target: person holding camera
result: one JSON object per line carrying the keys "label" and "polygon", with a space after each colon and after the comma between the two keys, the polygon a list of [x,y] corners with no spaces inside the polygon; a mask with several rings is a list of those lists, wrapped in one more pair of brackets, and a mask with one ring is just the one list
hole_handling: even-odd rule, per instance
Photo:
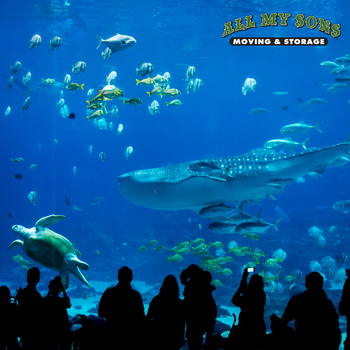
{"label": "person holding camera", "polygon": [[235,327],[233,335],[230,340],[225,349],[244,349],[257,350],[262,348],[264,339],[266,332],[266,327],[264,319],[264,309],[266,300],[266,296],[264,290],[264,283],[263,279],[260,275],[256,274],[251,277],[249,283],[246,282],[249,274],[247,267],[243,272],[243,276],[239,287],[232,299],[232,303],[236,306],[240,307],[241,311],[239,317],[239,321],[238,326]]}

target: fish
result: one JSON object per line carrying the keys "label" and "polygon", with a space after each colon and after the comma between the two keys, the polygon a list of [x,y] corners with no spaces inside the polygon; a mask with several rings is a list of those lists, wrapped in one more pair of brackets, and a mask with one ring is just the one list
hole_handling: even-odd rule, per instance
{"label": "fish", "polygon": [[77,173],[77,166],[74,166],[73,169],[73,174],[76,175]]}
{"label": "fish", "polygon": [[178,89],[172,88],[171,89],[167,89],[161,92],[160,95],[163,96],[168,96],[173,97],[177,95],[181,95],[181,93]]}
{"label": "fish", "polygon": [[188,81],[195,78],[196,68],[193,66],[189,66],[186,72],[186,79],[184,80]]}
{"label": "fish", "polygon": [[59,37],[55,35],[51,38],[50,43],[50,49],[53,50],[54,50],[56,47],[57,51],[62,43],[62,39]]}
{"label": "fish", "polygon": [[350,64],[350,58],[348,57],[338,57],[340,58],[336,58],[334,61],[338,64]]}
{"label": "fish", "polygon": [[[105,162],[106,156],[105,152],[100,152],[99,157],[99,161]],[[97,197],[100,198],[104,198],[102,197]]]}
{"label": "fish", "polygon": [[75,113],[73,113],[73,112],[69,114],[68,119],[75,119],[76,116]]}
{"label": "fish", "polygon": [[118,117],[118,110],[117,106],[113,105],[111,111],[108,112],[111,113],[112,117],[113,118]]}
{"label": "fish", "polygon": [[136,68],[136,73],[141,77],[145,77],[146,75],[151,76],[152,73],[154,69],[153,65],[150,63],[143,63],[138,67],[140,68]]}
{"label": "fish", "polygon": [[63,84],[64,88],[68,88],[68,87],[70,84],[71,80],[71,76],[68,74],[67,73],[64,79],[64,83]]}
{"label": "fish", "polygon": [[290,124],[282,127],[280,132],[283,134],[304,134],[311,130],[311,129],[315,129],[322,133],[322,132],[319,127],[320,123],[323,120],[321,119],[320,119],[315,126],[313,126],[306,124],[302,121],[299,122],[294,124]]}
{"label": "fish", "polygon": [[159,86],[155,86],[153,90],[151,92],[147,92],[147,93],[149,96],[150,98],[152,94],[153,95],[159,95],[161,94],[163,90],[161,86],[157,85]]}
{"label": "fish", "polygon": [[159,114],[160,112],[159,104],[155,99],[148,108],[150,114],[153,115],[158,112]]}
{"label": "fish", "polygon": [[125,154],[127,161],[132,154],[133,152],[133,147],[131,146],[127,147],[126,150]]}
{"label": "fish", "polygon": [[170,102],[166,102],[166,106],[170,106],[177,107],[183,104],[180,100],[177,99]]}
{"label": "fish", "polygon": [[[320,174],[324,173],[328,165],[350,152],[350,138],[344,142],[324,148],[306,150],[301,152],[283,153],[278,154],[272,150],[262,149],[253,150],[243,155],[218,158],[214,158],[151,169],[138,170],[126,173],[118,177],[118,190],[128,200],[136,204],[149,208],[161,210],[177,210],[190,209],[198,213],[202,209],[209,206],[223,204],[235,201],[239,202],[251,199],[255,199],[282,192],[285,186],[293,183],[296,179],[313,171]],[[211,174],[213,163],[224,170]],[[196,168],[196,163],[203,164]],[[206,167],[205,163],[210,163]]]}
{"label": "fish", "polygon": [[14,215],[13,211],[10,211],[8,215],[11,219]]}
{"label": "fish", "polygon": [[73,82],[69,84],[67,88],[69,90],[74,91],[79,89],[80,87],[83,91],[84,90],[83,87],[86,84],[82,84],[80,85],[76,83]]}
{"label": "fish", "polygon": [[335,78],[335,81],[342,83],[344,82],[346,83],[350,82],[350,76],[342,76],[344,77],[339,77]]}
{"label": "fish", "polygon": [[30,49],[34,48],[38,48],[38,47],[42,40],[41,39],[40,35],[36,34],[34,35],[33,36],[29,42],[29,47]]}
{"label": "fish", "polygon": [[16,61],[13,66],[10,65],[9,69],[11,73],[11,74],[15,74],[21,70],[22,66],[21,62],[17,61]]}
{"label": "fish", "polygon": [[8,106],[5,112],[5,117],[8,117],[10,115],[11,111],[11,107],[9,106]]}
{"label": "fish", "polygon": [[108,199],[108,195],[104,196],[106,197],[96,197],[92,200],[89,203],[90,206],[101,203],[102,202]]}
{"label": "fish", "polygon": [[245,79],[242,89],[242,93],[243,95],[247,95],[248,92],[255,91],[255,88],[256,84],[257,84],[255,79],[251,78],[246,78],[248,79]]}
{"label": "fish", "polygon": [[288,95],[288,92],[274,92],[271,94],[278,96]]}
{"label": "fish", "polygon": [[113,52],[109,47],[107,47],[104,52],[101,53],[101,56],[103,60],[111,59],[111,56]]}
{"label": "fish", "polygon": [[320,65],[325,66],[335,67],[339,67],[340,65],[334,62],[330,61],[323,61],[325,62],[320,63]]}
{"label": "fish", "polygon": [[301,145],[304,149],[308,149],[306,147],[306,143],[308,142],[310,138],[307,139],[300,143],[293,141],[288,137],[289,138],[281,139],[270,140],[265,143],[264,148],[271,149],[286,149],[293,148],[296,146]]}
{"label": "fish", "polygon": [[289,107],[288,106],[284,104],[280,104],[281,108],[285,111],[288,111],[289,109]]}
{"label": "fish", "polygon": [[117,135],[118,137],[121,133],[122,135],[123,129],[123,125],[121,124],[119,124],[117,130]]}
{"label": "fish", "polygon": [[76,74],[80,73],[78,72],[82,72],[84,73],[86,67],[86,63],[82,61],[80,61],[76,62],[73,66],[72,64],[72,72],[74,72]]}
{"label": "fish", "polygon": [[203,208],[199,213],[200,216],[204,218],[221,217],[228,217],[238,210],[240,210],[239,208],[235,208],[221,204],[219,205],[215,205]]}
{"label": "fish", "polygon": [[16,173],[18,174],[13,175],[13,177],[19,180],[22,180],[23,178],[23,177],[20,173]]}
{"label": "fish", "polygon": [[347,214],[350,212],[350,200],[343,200],[345,201],[340,201],[334,204],[333,207],[334,210],[343,212]]}
{"label": "fish", "polygon": [[89,153],[91,154],[93,150],[93,148],[91,144],[89,147]]}
{"label": "fish", "polygon": [[124,99],[123,101],[123,104],[127,104],[135,106],[138,105],[142,104],[142,100],[138,98],[132,98],[128,99]]}
{"label": "fish", "polygon": [[248,113],[255,114],[259,114],[272,113],[272,112],[266,109],[262,108],[257,108],[250,110],[250,112]]}
{"label": "fish", "polygon": [[246,232],[251,233],[262,233],[266,231],[271,227],[274,227],[276,231],[278,231],[277,224],[283,219],[281,218],[274,223],[276,224],[271,224],[260,220],[255,222],[249,222],[243,223],[237,226],[236,226],[235,230],[236,234],[237,232],[246,233]]}
{"label": "fish", "polygon": [[14,83],[14,78],[12,75],[9,79],[8,86],[7,87],[9,90],[10,92],[12,88]]}
{"label": "fish", "polygon": [[37,199],[37,195],[36,191],[31,191],[28,196],[29,201],[35,206],[36,206]]}
{"label": "fish", "polygon": [[16,159],[11,159],[11,162],[20,163],[18,162],[22,162],[25,160],[22,158],[14,158]]}
{"label": "fish", "polygon": [[102,39],[99,35],[95,34],[99,41],[99,43],[96,49],[96,50],[104,43],[110,48],[112,52],[116,52],[124,50],[132,47],[138,42],[132,37],[127,35],[117,34],[114,36],[106,40]]}
{"label": "fish", "polygon": [[78,211],[82,211],[84,210],[77,207],[76,206],[71,204],[66,196],[65,201],[65,203],[66,205],[74,210]]}
{"label": "fish", "polygon": [[112,132],[113,130],[113,122],[110,122],[109,124],[109,128]]}
{"label": "fish", "polygon": [[113,71],[106,77],[106,81],[109,86],[116,78],[117,76],[117,73],[114,71]]}

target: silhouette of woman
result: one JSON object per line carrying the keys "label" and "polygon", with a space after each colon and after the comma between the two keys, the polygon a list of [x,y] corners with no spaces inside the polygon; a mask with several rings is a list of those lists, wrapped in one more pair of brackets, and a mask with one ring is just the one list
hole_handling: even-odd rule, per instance
{"label": "silhouette of woman", "polygon": [[344,342],[344,350],[349,350],[350,348],[350,339],[348,339],[350,330],[350,323],[349,325],[350,319],[350,281],[349,277],[350,273],[350,269],[346,269],[346,274],[347,278],[344,284],[342,296],[341,300],[339,304],[339,314],[342,316],[346,316],[347,324],[347,337],[345,341]]}
{"label": "silhouette of woman", "polygon": [[149,306],[147,316],[147,320],[150,321],[150,348],[157,350],[179,350],[185,343],[184,335],[185,329],[185,319],[183,302],[179,297],[179,285],[174,275],[168,275],[165,278],[161,287],[158,295],[153,298]]}
{"label": "silhouette of woman", "polygon": [[266,332],[266,327],[264,319],[264,308],[266,300],[266,296],[264,290],[263,291],[264,285],[263,278],[257,274],[253,275],[250,280],[249,285],[247,285],[248,270],[246,268],[243,273],[243,276],[239,287],[232,299],[233,304],[241,308],[238,325],[235,329],[234,336],[234,349],[251,349],[249,350],[261,349]]}

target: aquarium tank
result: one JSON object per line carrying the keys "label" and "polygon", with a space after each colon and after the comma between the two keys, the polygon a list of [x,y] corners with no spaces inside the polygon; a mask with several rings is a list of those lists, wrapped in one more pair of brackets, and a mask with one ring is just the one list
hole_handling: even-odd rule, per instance
{"label": "aquarium tank", "polygon": [[[125,265],[133,270],[132,286],[141,293],[146,312],[151,299],[157,294],[165,276],[173,274],[179,282],[180,273],[192,263],[211,271],[214,297],[219,309],[217,321],[229,329],[233,322],[232,311],[238,316],[240,310],[231,303],[246,266],[263,276],[266,296],[265,321],[270,332],[270,314],[281,316],[291,296],[305,291],[305,276],[312,271],[319,271],[324,278],[324,289],[337,310],[348,268],[350,192],[349,181],[350,46],[349,5],[338,1],[201,1],[120,1],[38,0],[28,2],[2,2],[1,41],[1,81],[0,158],[2,166],[0,282],[9,287],[14,297],[19,287],[25,287],[27,270],[34,265],[42,271],[38,290],[44,297],[48,290],[48,282],[60,273],[64,276],[72,306],[68,311],[71,317],[81,314],[97,316],[98,304],[104,289],[117,283],[118,269]],[[339,317],[342,333],[346,332],[346,317]],[[71,253],[66,269],[59,264]],[[49,237],[51,242],[40,246]]]}

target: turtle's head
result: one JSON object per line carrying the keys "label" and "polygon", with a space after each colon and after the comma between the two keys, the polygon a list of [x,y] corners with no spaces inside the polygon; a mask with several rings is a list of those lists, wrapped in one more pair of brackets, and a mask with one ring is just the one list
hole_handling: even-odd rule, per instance
{"label": "turtle's head", "polygon": [[24,227],[20,225],[14,225],[13,227],[12,225],[12,230],[17,234],[24,239],[26,239],[28,235],[28,230]]}

